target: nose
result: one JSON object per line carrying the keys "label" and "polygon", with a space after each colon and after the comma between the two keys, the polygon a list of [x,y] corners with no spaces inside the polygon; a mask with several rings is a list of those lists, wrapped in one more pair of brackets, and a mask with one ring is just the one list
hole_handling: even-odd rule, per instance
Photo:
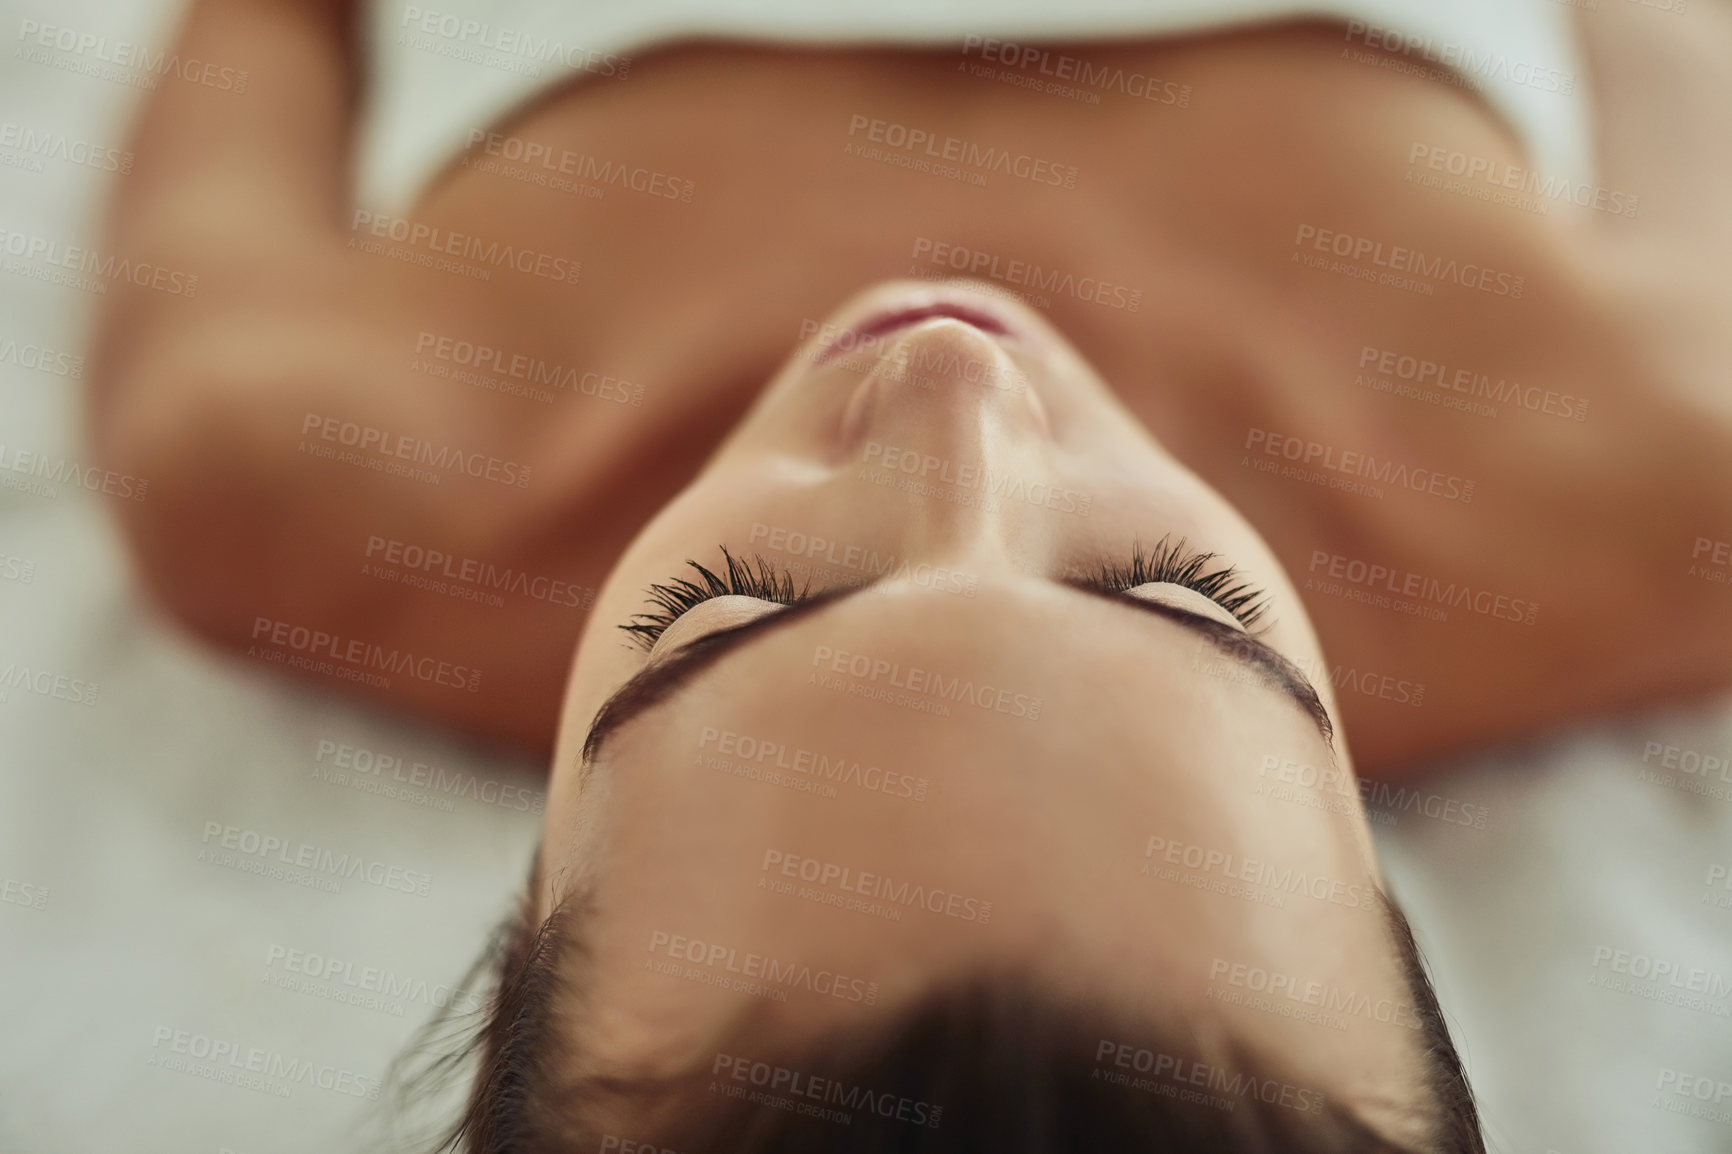
{"label": "nose", "polygon": [[998,340],[963,320],[940,318],[921,322],[901,335],[854,391],[844,416],[844,437],[857,445],[864,479],[906,496],[905,550],[930,556],[1005,551],[1018,525],[1027,523],[1036,506],[1018,496],[1051,489],[1054,462],[1045,412],[1030,380]]}

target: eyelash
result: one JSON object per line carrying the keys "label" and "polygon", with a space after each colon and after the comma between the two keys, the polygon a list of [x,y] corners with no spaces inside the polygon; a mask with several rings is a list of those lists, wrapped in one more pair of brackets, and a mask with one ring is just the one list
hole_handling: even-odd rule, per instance
{"label": "eyelash", "polygon": [[[1170,583],[1191,589],[1216,602],[1248,629],[1264,617],[1269,606],[1264,591],[1238,579],[1238,570],[1231,566],[1204,572],[1215,553],[1189,550],[1184,538],[1171,542],[1164,536],[1150,550],[1136,544],[1127,562],[1103,561],[1096,570],[1070,579],[1073,584],[1117,595],[1150,582]],[[674,622],[702,602],[721,596],[742,595],[790,606],[808,598],[809,581],[796,589],[792,575],[758,556],[749,562],[736,557],[723,546],[724,573],[717,573],[695,560],[686,561],[698,579],[682,578],[650,585],[645,594],[657,611],[633,615],[631,622],[619,626],[647,653]]]}
{"label": "eyelash", "polygon": [[793,576],[758,556],[748,562],[736,557],[724,546],[722,550],[725,573],[718,574],[695,560],[688,560],[687,565],[697,573],[698,579],[677,578],[667,583],[653,583],[646,592],[648,600],[658,607],[656,612],[634,614],[631,622],[620,626],[646,653],[679,617],[702,602],[725,595],[742,595],[786,605],[798,603],[807,597],[809,582],[796,590]]}
{"label": "eyelash", "polygon": [[1172,542],[1164,535],[1150,550],[1136,544],[1128,562],[1103,561],[1095,571],[1072,579],[1072,583],[1110,593],[1121,594],[1140,585],[1153,582],[1169,583],[1191,589],[1210,599],[1230,613],[1248,630],[1266,616],[1269,606],[1266,592],[1240,579],[1239,570],[1231,566],[1205,571],[1217,554],[1190,550],[1184,537]]}

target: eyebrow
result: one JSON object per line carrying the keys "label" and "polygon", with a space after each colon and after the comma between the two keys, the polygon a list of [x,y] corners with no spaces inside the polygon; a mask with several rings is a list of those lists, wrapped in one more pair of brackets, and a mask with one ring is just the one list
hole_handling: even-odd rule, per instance
{"label": "eyebrow", "polygon": [[[627,680],[597,711],[583,742],[581,761],[585,772],[596,763],[607,740],[630,721],[678,692],[716,661],[776,628],[788,626],[843,600],[856,596],[879,583],[873,582],[822,591],[785,608],[707,635],[682,647],[677,653],[642,670]],[[1285,693],[1311,718],[1326,743],[1333,746],[1333,724],[1314,686],[1293,662],[1259,638],[1210,617],[1160,603],[1124,596],[1080,582],[1063,582],[1069,589],[1177,623],[1206,641],[1245,670],[1260,675],[1256,682]]]}
{"label": "eyebrow", "polygon": [[1281,691],[1292,699],[1312,720],[1326,744],[1333,746],[1333,724],[1314,685],[1292,661],[1257,636],[1207,616],[1165,604],[1119,594],[1087,584],[1067,582],[1068,587],[1118,605],[1172,621],[1198,635],[1249,672],[1261,675],[1258,683]]}

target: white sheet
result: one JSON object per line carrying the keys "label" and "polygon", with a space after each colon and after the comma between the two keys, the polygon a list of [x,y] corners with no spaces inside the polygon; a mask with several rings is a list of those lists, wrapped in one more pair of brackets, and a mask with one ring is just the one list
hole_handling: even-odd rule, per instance
{"label": "white sheet", "polygon": [[[0,1153],[10,1154],[277,1154],[379,1150],[358,1135],[365,1102],[316,1081],[377,1076],[430,1007],[416,995],[461,973],[519,884],[539,819],[461,797],[445,812],[317,781],[319,742],[345,743],[523,788],[540,789],[532,766],[484,756],[412,725],[387,720],[186,643],[142,606],[94,497],[76,489],[51,498],[0,487],[0,669],[28,667],[99,686],[91,706],[11,687],[0,704]],[[1412,814],[1380,835],[1391,873],[1430,954],[1484,1105],[1494,1149],[1525,1154],[1664,1154],[1732,1149],[1732,1127],[1655,1108],[1664,1069],[1732,1081],[1732,996],[1708,997],[1711,1014],[1589,985],[1612,967],[1595,949],[1627,950],[1732,980],[1732,910],[1702,903],[1711,864],[1732,865],[1732,800],[1697,797],[1638,780],[1646,742],[1732,754],[1732,712],[1678,713],[1475,759],[1425,789],[1489,809],[1484,835]],[[353,880],[333,895],[199,861],[207,821],[241,827],[431,875],[424,899]],[[137,89],[7,55],[0,69],[0,121],[116,146]],[[0,157],[0,227],[74,242],[87,236],[104,183],[101,172],[49,158],[37,172]],[[0,444],[78,457],[79,383],[0,356]],[[0,339],[78,351],[92,297],[0,269]],[[175,1030],[224,1042],[315,1073],[284,1097],[151,1064],[172,1052]],[[338,959],[355,982],[372,966],[409,985],[402,1016],[271,986],[292,948]],[[135,41],[162,34],[169,11],[108,0],[11,5],[4,28],[28,18]]]}

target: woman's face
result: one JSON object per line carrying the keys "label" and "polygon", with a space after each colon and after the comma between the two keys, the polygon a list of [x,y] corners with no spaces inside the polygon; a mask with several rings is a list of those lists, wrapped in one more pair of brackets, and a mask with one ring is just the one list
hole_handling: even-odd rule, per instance
{"label": "woman's face", "polygon": [[[645,1075],[685,1067],[746,1043],[726,1033],[750,1009],[760,1048],[869,1018],[967,973],[1010,970],[1121,1010],[1127,1023],[1186,1012],[1304,1074],[1310,1089],[1376,1110],[1410,1095],[1413,1003],[1376,902],[1376,865],[1345,748],[1327,739],[1293,672],[1321,668],[1321,654],[1296,592],[1252,527],[1142,429],[1064,339],[1030,311],[960,283],[892,282],[866,290],[810,335],[699,477],[635,539],[599,595],[570,678],[546,815],[541,915],[575,886],[589,897],[589,1052],[615,1069]],[[700,577],[690,560],[726,577],[725,547],[754,577],[696,604],[651,605],[649,587]],[[610,714],[587,763],[584,743],[603,703],[642,674]],[[854,590],[789,608],[780,573],[796,591]]]}

